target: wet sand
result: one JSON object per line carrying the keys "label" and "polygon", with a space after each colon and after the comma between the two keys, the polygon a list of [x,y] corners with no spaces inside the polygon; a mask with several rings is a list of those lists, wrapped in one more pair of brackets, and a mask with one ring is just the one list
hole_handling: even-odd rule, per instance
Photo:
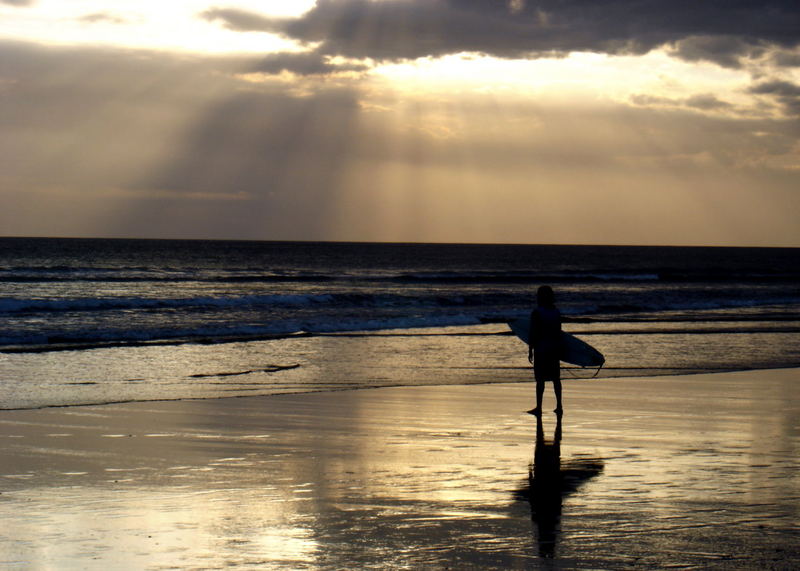
{"label": "wet sand", "polygon": [[394,388],[248,398],[132,404],[0,412],[0,568],[179,569],[232,567],[312,569],[375,568],[486,568],[509,569],[704,568],[791,569],[800,559],[800,395],[800,369],[785,369],[696,376],[565,381],[565,414],[560,425],[550,412],[540,422],[523,412],[532,406],[533,385],[519,384]]}

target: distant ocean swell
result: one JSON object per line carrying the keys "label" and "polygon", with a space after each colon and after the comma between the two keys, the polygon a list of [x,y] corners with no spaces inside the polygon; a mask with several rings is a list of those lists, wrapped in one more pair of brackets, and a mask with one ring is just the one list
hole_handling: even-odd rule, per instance
{"label": "distant ocean swell", "polygon": [[389,330],[476,325],[482,323],[476,317],[463,316],[444,316],[438,319],[430,317],[405,317],[328,322],[321,321],[313,325],[290,320],[257,325],[204,326],[193,328],[112,329],[51,332],[44,334],[5,336],[0,335],[0,352],[34,352],[96,348],[114,345],[129,345],[152,344],[161,341],[172,344],[195,343],[219,343],[287,337],[306,334]]}
{"label": "distant ocean swell", "polygon": [[[531,296],[527,294],[499,293],[439,295],[416,295],[345,293],[321,294],[284,294],[229,296],[205,296],[182,298],[136,297],[91,297],[50,299],[0,297],[0,315],[69,312],[97,312],[119,310],[176,309],[184,310],[203,309],[316,307],[323,316],[325,309],[354,308],[439,308],[468,307],[486,310],[491,315],[498,317],[497,312],[509,307],[526,307],[531,304]],[[610,319],[616,314],[628,314],[685,310],[690,311],[775,306],[800,304],[799,296],[764,299],[745,299],[661,301],[638,304],[631,303],[584,305],[561,308],[565,315],[603,315]],[[509,313],[509,319],[517,316]]]}
{"label": "distant ocean swell", "polygon": [[185,268],[180,270],[156,269],[141,267],[106,268],[98,267],[75,268],[59,266],[0,268],[0,282],[12,283],[85,282],[155,282],[242,283],[369,282],[452,284],[501,284],[623,282],[728,282],[734,280],[738,282],[800,282],[800,271],[743,271],[655,269],[644,272],[615,269],[600,270],[592,272],[568,271],[558,273],[535,271],[485,271],[397,272],[383,271],[379,272],[359,271],[330,273],[294,271],[278,272],[256,272],[251,269],[236,269],[212,270],[200,268]]}
{"label": "distant ocean swell", "polygon": [[[528,310],[514,309],[510,303],[489,313],[482,300],[465,298],[413,300],[401,297],[340,295],[258,296],[254,298],[224,298],[109,300],[92,299],[51,301],[41,300],[16,300],[0,305],[1,311],[19,318],[45,316],[50,312],[85,312],[95,325],[78,327],[62,326],[34,329],[0,330],[0,352],[41,351],[74,348],[84,349],[112,345],[148,344],[161,341],[172,343],[219,343],[309,333],[333,333],[473,326],[488,323],[498,323],[497,332],[504,332],[503,322],[526,315]],[[580,324],[593,325],[592,329],[579,331],[581,335],[750,333],[755,332],[800,332],[800,317],[776,305],[770,313],[760,308],[756,315],[749,316],[738,313],[707,314],[700,320],[696,314],[698,307],[695,303],[691,310],[677,305],[670,308],[678,313],[672,316],[661,313],[647,316],[645,310],[655,311],[655,307],[634,309],[628,306],[615,308],[625,313],[615,313],[608,308],[581,308],[571,329],[580,328]],[[739,309],[746,304],[728,303],[704,303],[704,309]],[[179,312],[180,318],[174,326],[164,326],[171,312]],[[198,311],[196,319],[189,319],[191,307]],[[686,317],[682,311],[692,311],[692,317]],[[266,309],[267,313],[259,314],[258,309]]]}
{"label": "distant ocean swell", "polygon": [[214,308],[274,306],[287,307],[327,303],[334,301],[334,296],[326,294],[316,295],[279,295],[228,297],[163,298],[82,298],[54,300],[5,298],[0,300],[0,313],[67,312],[113,310],[160,309]]}

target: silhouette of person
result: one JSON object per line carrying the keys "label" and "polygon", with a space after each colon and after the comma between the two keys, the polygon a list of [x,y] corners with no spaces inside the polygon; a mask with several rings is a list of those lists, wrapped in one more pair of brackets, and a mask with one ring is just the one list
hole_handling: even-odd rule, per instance
{"label": "silhouette of person", "polygon": [[562,323],[560,311],[555,307],[555,296],[551,287],[545,285],[538,288],[537,293],[537,307],[531,312],[530,325],[529,352],[528,359],[533,364],[536,383],[536,407],[528,412],[533,415],[540,416],[544,391],[546,382],[552,382],[557,403],[555,413],[560,415],[563,411],[562,404],[562,389],[560,375],[560,355],[562,331]]}

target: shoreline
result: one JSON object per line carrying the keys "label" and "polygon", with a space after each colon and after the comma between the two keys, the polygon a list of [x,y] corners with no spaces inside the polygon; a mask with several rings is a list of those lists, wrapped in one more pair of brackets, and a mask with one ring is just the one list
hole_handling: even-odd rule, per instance
{"label": "shoreline", "polygon": [[[531,382],[424,386],[168,401],[0,411],[0,513],[8,528],[0,533],[0,567],[127,568],[249,566],[310,569],[413,567],[551,568],[701,566],[707,568],[788,568],[800,555],[795,525],[800,503],[797,469],[800,368],[692,375],[598,379],[564,384],[566,412],[559,427],[552,412],[543,416],[540,437],[535,417],[525,414],[534,397]],[[548,390],[544,406],[552,408],[552,392]]]}
{"label": "shoreline", "polygon": [[[399,330],[389,333],[303,335],[211,345],[199,344],[130,346],[76,351],[32,353],[7,353],[0,356],[0,405],[4,410],[31,409],[55,406],[219,398],[390,386],[467,385],[480,383],[525,382],[531,378],[526,345],[494,324],[465,327]],[[595,332],[588,341],[606,356],[606,366],[599,371],[599,378],[677,375],[760,369],[800,365],[796,333],[754,333],[750,335],[657,333],[647,336]],[[594,377],[597,369],[563,368],[563,379]],[[752,351],[753,343],[768,348],[764,351]]]}
{"label": "shoreline", "polygon": [[[137,399],[70,404],[56,404],[30,407],[12,408],[0,408],[0,413],[20,411],[41,411],[53,409],[63,409],[137,404],[206,401],[234,399],[266,398],[278,396],[291,396],[308,394],[329,393],[383,389],[439,387],[460,387],[494,385],[535,385],[535,379],[514,381],[475,381],[461,384],[455,383],[430,383],[422,385],[381,385],[301,390],[268,394],[170,398],[141,400]],[[675,374],[676,367],[663,367],[664,374],[619,376],[607,377],[562,377],[562,381],[570,384],[574,382],[592,382],[600,380],[610,381],[636,379],[645,379],[669,377],[679,377],[702,375],[710,375],[794,369],[800,371],[800,367],[792,365],[765,368],[739,369],[712,369],[706,368],[684,369],[688,372]],[[511,366],[502,368],[506,370],[532,371],[531,366]],[[593,370],[593,368],[568,367],[561,370],[583,371]],[[629,370],[624,368],[603,367],[602,370]],[[647,370],[659,370],[656,368],[648,368]],[[641,371],[636,367],[635,371]],[[286,367],[289,369],[297,367]]]}

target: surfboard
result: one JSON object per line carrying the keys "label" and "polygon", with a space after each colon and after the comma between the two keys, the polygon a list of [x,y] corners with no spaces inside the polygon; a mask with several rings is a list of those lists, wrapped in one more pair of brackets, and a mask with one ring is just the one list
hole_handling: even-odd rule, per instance
{"label": "surfboard", "polygon": [[[599,367],[603,365],[605,361],[604,356],[597,350],[589,344],[566,332],[562,332],[562,346],[560,358],[562,361],[584,367]],[[525,343],[529,345],[530,333],[530,319],[526,318],[521,318],[509,323],[509,326],[515,335]]]}

